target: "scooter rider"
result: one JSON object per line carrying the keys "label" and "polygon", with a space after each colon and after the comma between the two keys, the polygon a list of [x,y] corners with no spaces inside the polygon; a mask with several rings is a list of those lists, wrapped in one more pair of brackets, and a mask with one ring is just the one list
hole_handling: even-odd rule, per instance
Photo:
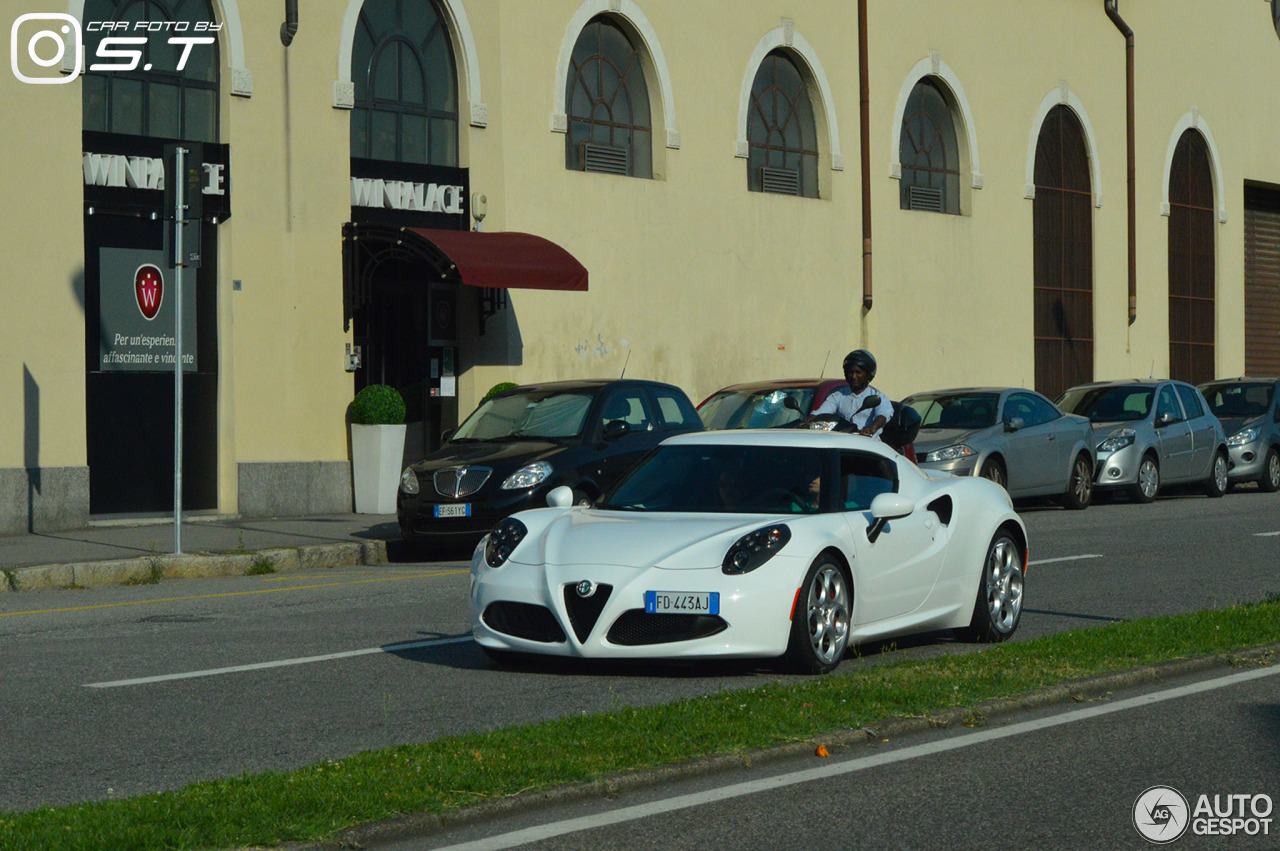
{"label": "scooter rider", "polygon": [[[842,388],[831,393],[818,408],[811,412],[811,417],[833,414],[852,425],[853,429],[862,435],[878,437],[882,428],[894,415],[893,405],[885,396],[870,386],[870,381],[875,377],[877,366],[874,356],[864,348],[850,352],[843,360],[843,369],[849,388]],[[862,410],[863,402],[872,395],[880,397],[879,405]]]}

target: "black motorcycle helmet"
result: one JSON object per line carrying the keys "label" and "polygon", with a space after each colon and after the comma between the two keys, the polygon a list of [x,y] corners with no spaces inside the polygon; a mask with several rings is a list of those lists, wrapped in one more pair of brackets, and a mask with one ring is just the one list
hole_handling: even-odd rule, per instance
{"label": "black motorcycle helmet", "polygon": [[864,349],[859,349],[850,352],[844,359],[843,364],[843,370],[847,373],[851,366],[856,365],[860,366],[868,375],[868,380],[874,379],[877,369],[876,361],[873,355],[868,351]]}

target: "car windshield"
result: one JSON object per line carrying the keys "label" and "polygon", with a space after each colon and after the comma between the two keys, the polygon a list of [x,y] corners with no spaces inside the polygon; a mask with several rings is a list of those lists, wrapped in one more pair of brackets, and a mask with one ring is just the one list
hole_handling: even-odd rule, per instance
{"label": "car windshield", "polygon": [[957,393],[952,394],[910,397],[904,402],[921,415],[921,429],[963,429],[970,430],[990,427],[995,424],[998,405],[998,393]]}
{"label": "car windshield", "polygon": [[528,391],[501,395],[485,401],[458,429],[450,439],[454,441],[480,441],[524,437],[560,439],[574,437],[582,432],[592,400],[591,394],[556,391]]}
{"label": "car windshield", "polygon": [[1058,407],[1067,412],[1087,417],[1093,422],[1138,421],[1146,418],[1150,412],[1154,395],[1154,387],[1137,385],[1132,386],[1090,387],[1075,388],[1064,393],[1057,401]]}
{"label": "car windshield", "polygon": [[1274,384],[1269,382],[1231,382],[1204,385],[1202,389],[1212,411],[1218,417],[1223,419],[1260,416],[1266,413],[1271,403],[1274,392]]}
{"label": "car windshield", "polygon": [[[803,418],[810,409],[815,390],[809,388],[776,388],[755,390],[726,390],[715,394],[700,407],[699,412],[707,429],[768,428],[787,425]],[[787,399],[794,401],[795,408],[788,406]]]}
{"label": "car windshield", "polygon": [[820,449],[768,446],[681,445],[659,447],[596,504],[599,509],[650,512],[777,513],[817,513],[827,503],[828,477],[822,475],[828,452]]}

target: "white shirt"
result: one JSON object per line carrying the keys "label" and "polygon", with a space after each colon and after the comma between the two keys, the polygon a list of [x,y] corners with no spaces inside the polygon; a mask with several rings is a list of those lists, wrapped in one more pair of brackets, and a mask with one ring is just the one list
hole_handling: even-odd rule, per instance
{"label": "white shirt", "polygon": [[[856,394],[847,386],[832,392],[819,407],[811,412],[811,415],[836,414],[845,420],[853,423],[855,430],[859,431],[878,416],[883,416],[887,422],[894,414],[892,402],[882,393],[869,385],[861,392]],[[868,396],[879,395],[881,404],[855,414]],[[871,436],[879,438],[880,429]]]}

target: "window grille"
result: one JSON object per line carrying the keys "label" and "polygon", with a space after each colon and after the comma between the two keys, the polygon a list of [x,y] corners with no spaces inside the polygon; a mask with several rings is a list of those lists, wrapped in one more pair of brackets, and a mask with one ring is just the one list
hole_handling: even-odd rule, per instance
{"label": "window grille", "polygon": [[942,194],[940,188],[911,185],[908,189],[908,209],[943,213]]}
{"label": "window grille", "polygon": [[626,148],[590,143],[582,143],[580,159],[585,171],[612,174],[625,176],[630,173],[630,151]]}
{"label": "window grille", "polygon": [[792,195],[800,195],[800,175],[798,170],[766,167],[760,167],[760,173],[761,185],[764,192],[769,193]]}

